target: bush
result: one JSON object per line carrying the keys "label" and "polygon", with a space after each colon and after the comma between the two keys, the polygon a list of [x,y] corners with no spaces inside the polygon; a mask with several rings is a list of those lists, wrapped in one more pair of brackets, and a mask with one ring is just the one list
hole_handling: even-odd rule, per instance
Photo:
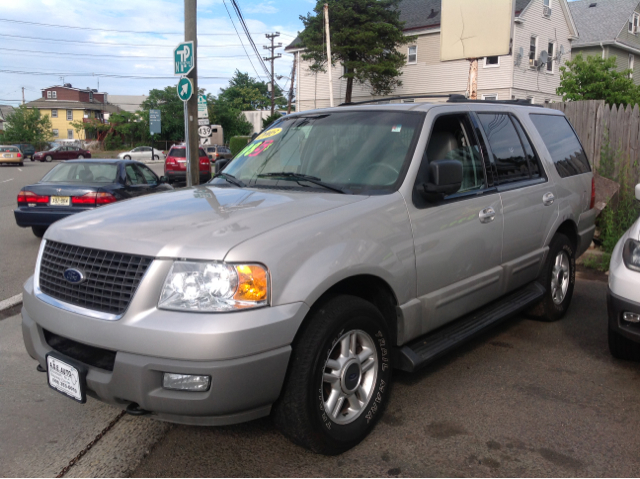
{"label": "bush", "polygon": [[263,128],[264,129],[268,128],[272,123],[282,118],[283,115],[281,113],[276,111],[274,114],[267,117],[262,120],[262,124]]}
{"label": "bush", "polygon": [[230,148],[233,158],[251,141],[251,137],[247,136],[237,136],[230,139]]}
{"label": "bush", "polygon": [[113,150],[120,149],[122,146],[122,139],[119,135],[115,135],[111,133],[106,136],[106,137],[104,141],[104,149],[107,150]]}

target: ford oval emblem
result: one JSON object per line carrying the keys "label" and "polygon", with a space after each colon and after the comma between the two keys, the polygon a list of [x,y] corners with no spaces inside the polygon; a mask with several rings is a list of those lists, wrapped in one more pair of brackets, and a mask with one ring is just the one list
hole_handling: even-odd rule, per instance
{"label": "ford oval emblem", "polygon": [[80,284],[85,280],[85,276],[82,271],[74,268],[69,268],[64,271],[63,275],[67,282],[74,284]]}

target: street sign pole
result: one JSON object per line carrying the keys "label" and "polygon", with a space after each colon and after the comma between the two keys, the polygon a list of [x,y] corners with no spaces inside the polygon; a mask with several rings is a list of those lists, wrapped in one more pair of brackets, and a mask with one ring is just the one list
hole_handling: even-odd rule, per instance
{"label": "street sign pole", "polygon": [[185,101],[183,102],[184,108],[184,117],[185,137],[186,153],[185,151],[187,161],[186,162],[186,187],[192,187],[191,168],[190,143],[188,140],[189,136],[188,133],[189,129],[188,112],[187,102]]}
{"label": "street sign pole", "polygon": [[189,150],[188,162],[191,167],[190,171],[192,184],[198,185],[200,181],[199,168],[199,153],[197,129],[198,129],[197,114],[198,91],[197,72],[197,0],[184,0],[185,18],[185,41],[191,42],[193,49],[192,53],[193,61],[193,66],[192,70],[186,73],[187,78],[191,80],[194,94],[189,99],[186,103],[187,109],[188,133],[186,137]]}

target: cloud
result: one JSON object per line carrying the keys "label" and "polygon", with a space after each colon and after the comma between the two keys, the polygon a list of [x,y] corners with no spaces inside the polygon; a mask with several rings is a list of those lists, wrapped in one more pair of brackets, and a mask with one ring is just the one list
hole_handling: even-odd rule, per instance
{"label": "cloud", "polygon": [[250,6],[244,8],[244,11],[251,14],[273,14],[279,11],[273,4],[274,2],[270,0],[269,1],[263,2],[257,5]]}

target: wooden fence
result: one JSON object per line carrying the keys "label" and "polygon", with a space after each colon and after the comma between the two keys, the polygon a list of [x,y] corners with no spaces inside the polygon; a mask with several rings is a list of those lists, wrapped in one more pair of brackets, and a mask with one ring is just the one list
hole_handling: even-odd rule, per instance
{"label": "wooden fence", "polygon": [[640,109],[638,105],[624,107],[624,105],[606,105],[604,100],[587,100],[559,103],[546,104],[547,107],[563,111],[574,127],[581,141],[587,155],[594,169],[600,165],[602,147],[608,145],[613,151],[617,151],[615,170],[617,174],[623,161],[628,164],[637,181],[640,181]]}

